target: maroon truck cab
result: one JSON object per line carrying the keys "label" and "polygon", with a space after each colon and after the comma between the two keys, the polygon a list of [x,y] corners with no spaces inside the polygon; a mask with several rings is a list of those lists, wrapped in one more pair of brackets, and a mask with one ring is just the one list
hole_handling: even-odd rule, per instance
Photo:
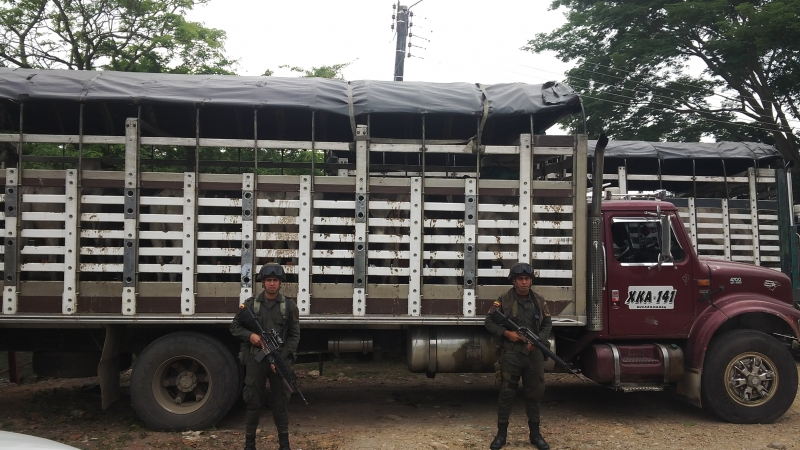
{"label": "maroon truck cab", "polygon": [[707,408],[727,420],[738,423],[767,423],[776,420],[790,407],[797,393],[798,373],[790,350],[799,335],[800,310],[794,309],[790,278],[776,270],[743,263],[698,258],[675,206],[666,201],[609,201],[603,203],[605,288],[603,295],[602,328],[580,356],[583,372],[595,381],[612,385],[621,390],[658,390],[671,386],[694,403]]}

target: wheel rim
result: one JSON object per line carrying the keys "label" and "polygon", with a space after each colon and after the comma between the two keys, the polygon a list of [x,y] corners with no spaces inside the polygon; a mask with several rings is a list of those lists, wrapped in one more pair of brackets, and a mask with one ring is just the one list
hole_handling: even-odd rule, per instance
{"label": "wheel rim", "polygon": [[212,386],[211,377],[206,367],[197,359],[187,356],[176,356],[165,361],[159,366],[154,375],[152,383],[152,391],[156,401],[164,409],[175,414],[190,414],[203,406],[209,397]]}
{"label": "wheel rim", "polygon": [[778,384],[778,374],[772,360],[763,354],[755,352],[747,352],[739,355],[732,359],[725,371],[725,383],[728,395],[739,404],[750,407],[759,406],[771,400],[777,390]]}

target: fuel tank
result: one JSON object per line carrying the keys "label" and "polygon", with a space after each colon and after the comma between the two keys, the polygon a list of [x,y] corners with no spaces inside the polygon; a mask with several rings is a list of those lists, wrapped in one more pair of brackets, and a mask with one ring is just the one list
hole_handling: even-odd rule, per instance
{"label": "fuel tank", "polygon": [[[482,327],[432,327],[413,327],[409,329],[407,347],[408,367],[410,372],[415,373],[487,373],[494,372],[494,364],[497,360],[496,347],[494,337]],[[547,359],[544,366],[545,371],[553,371],[554,363],[552,359]],[[552,351],[556,352],[555,341],[551,337],[550,346]]]}
{"label": "fuel tank", "polygon": [[682,349],[676,345],[660,344],[640,344],[636,345],[604,343],[590,345],[581,353],[582,371],[589,378],[599,383],[620,386],[624,384],[646,384],[665,385],[676,382],[683,376],[684,366],[684,358]]}
{"label": "fuel tank", "polygon": [[411,327],[408,332],[407,353],[409,371],[413,373],[483,373],[494,372],[494,364],[496,360],[495,345],[491,335],[482,327]]}

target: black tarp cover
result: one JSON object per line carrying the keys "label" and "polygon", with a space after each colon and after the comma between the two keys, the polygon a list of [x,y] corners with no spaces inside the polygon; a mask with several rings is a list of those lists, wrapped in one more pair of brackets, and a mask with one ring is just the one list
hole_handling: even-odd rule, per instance
{"label": "black tarp cover", "polygon": [[318,78],[295,78],[207,75],[160,74],[106,71],[80,71],[0,68],[0,98],[12,100],[54,100],[84,102],[105,101],[124,101],[134,103],[160,103],[241,106],[264,106],[307,109],[348,116],[352,113],[356,116],[368,113],[431,114],[452,114],[478,116],[484,115],[484,92],[487,97],[489,118],[510,115],[534,115],[543,110],[559,112],[562,116],[580,111],[580,98],[568,85],[553,83],[534,85],[516,83],[481,86],[469,83],[442,83],[375,81],[346,81]]}
{"label": "black tarp cover", "polygon": [[[682,142],[656,142],[634,141],[610,141],[604,153],[605,158],[640,158],[665,160],[670,159],[698,159],[707,158],[724,159],[737,158],[755,160],[759,160],[775,158],[780,158],[780,154],[774,146],[753,142],[718,142],[714,143]],[[594,156],[596,141],[590,140],[588,144],[590,158]]]}

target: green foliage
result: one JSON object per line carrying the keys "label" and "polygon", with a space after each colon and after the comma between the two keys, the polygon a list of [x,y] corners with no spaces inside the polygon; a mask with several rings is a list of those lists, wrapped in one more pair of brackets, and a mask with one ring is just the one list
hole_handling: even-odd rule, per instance
{"label": "green foliage", "polygon": [[[523,49],[535,52],[553,51],[563,61],[577,63],[567,74],[567,82],[583,96],[589,134],[596,135],[604,130],[616,139],[694,141],[707,136],[718,140],[759,141],[776,145],[786,159],[800,160],[798,152],[800,134],[792,129],[800,119],[800,0],[639,0],[554,0],[550,8],[566,7],[568,23],[555,31],[536,35]],[[574,129],[583,129],[579,118],[567,124]],[[702,73],[695,74],[698,66],[702,67]]]}
{"label": "green foliage", "polygon": [[79,70],[105,69],[122,71],[209,74],[232,74],[231,67],[235,62],[224,56],[225,31],[207,28],[200,23],[186,21],[184,14],[196,5],[205,3],[209,0],[0,0],[0,64],[26,68],[63,68]]}
{"label": "green foliage", "polygon": [[[83,168],[91,170],[116,170],[108,161],[114,158],[121,161],[124,157],[124,145],[85,145],[81,154],[77,145],[47,144],[40,144],[24,144],[23,149],[23,169],[63,169],[76,168],[77,163],[65,161],[75,161],[79,156],[93,162],[83,161]],[[105,163],[99,163],[102,159]]]}
{"label": "green foliage", "polygon": [[278,68],[286,68],[294,72],[301,73],[305,77],[314,77],[335,79],[344,80],[342,70],[349,66],[352,63],[345,63],[343,64],[336,64],[328,66],[324,65],[319,67],[312,67],[311,69],[307,69],[295,66],[282,65]]}
{"label": "green foliage", "polygon": [[[200,172],[205,173],[233,174],[253,172],[255,167],[252,148],[230,148],[202,147],[198,156]],[[181,173],[194,170],[194,147],[146,146],[140,149],[141,172],[166,172]],[[308,150],[278,149],[258,149],[258,173],[266,175],[305,175],[311,173],[312,152]],[[75,162],[79,155],[78,147],[74,145],[44,144],[25,144],[23,155],[23,169],[40,169],[61,170],[77,167]],[[84,145],[82,155],[82,168],[89,170],[120,171],[124,169],[125,148],[121,145]],[[315,163],[323,163],[325,159],[325,152],[318,150],[314,152]],[[323,170],[315,169],[314,174],[320,176],[324,174]]]}
{"label": "green foliage", "polygon": [[[254,161],[252,148],[229,148],[223,149],[212,147],[202,147],[198,156],[200,172],[205,173],[227,173],[231,174],[253,172],[256,165]],[[310,165],[312,152],[307,150],[258,149],[258,173],[273,175],[302,175],[311,173]],[[142,170],[150,172],[173,172],[180,173],[193,170],[194,149],[190,148],[159,146],[149,146],[141,150],[140,158],[142,162]],[[323,163],[325,156],[323,151],[315,151],[315,163]],[[315,169],[315,175],[323,175],[323,170]]]}

